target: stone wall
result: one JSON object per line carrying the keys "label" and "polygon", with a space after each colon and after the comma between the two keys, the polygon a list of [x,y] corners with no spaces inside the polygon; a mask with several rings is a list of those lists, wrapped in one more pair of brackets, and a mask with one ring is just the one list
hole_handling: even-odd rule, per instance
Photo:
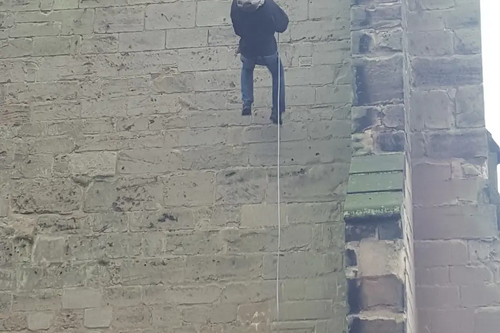
{"label": "stone wall", "polygon": [[413,178],[414,227],[415,235],[416,295],[420,331],[434,333],[446,331],[453,332],[490,333],[499,331],[499,312],[497,306],[500,301],[497,284],[498,280],[497,252],[498,236],[496,210],[497,187],[488,188],[488,158],[497,159],[496,154],[489,154],[487,132],[484,126],[484,110],[482,80],[480,15],[479,0],[433,1],[405,1],[405,15],[407,19],[408,73],[409,77],[405,92],[411,142],[411,154]]}
{"label": "stone wall", "polygon": [[[212,1],[108,0],[14,0],[0,1],[0,331],[99,332],[267,332],[275,329],[276,222],[276,127],[269,124],[270,77],[261,69],[256,76],[256,111],[251,118],[240,117],[239,60],[234,54],[236,42],[229,20],[229,2]],[[288,110],[282,132],[282,233],[280,329],[289,333],[344,331],[346,308],[343,250],[344,246],[342,212],[351,155],[350,130],[351,76],[350,71],[349,0],[282,1],[291,19],[289,30],[281,36],[286,75]]]}

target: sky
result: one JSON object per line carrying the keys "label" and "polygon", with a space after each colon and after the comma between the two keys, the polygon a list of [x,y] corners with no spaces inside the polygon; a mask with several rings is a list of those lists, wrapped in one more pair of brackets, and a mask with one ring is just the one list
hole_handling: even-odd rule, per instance
{"label": "sky", "polygon": [[498,94],[500,72],[500,60],[498,56],[500,49],[498,45],[498,35],[500,31],[500,24],[498,14],[500,11],[500,0],[480,0],[481,10],[481,23],[483,70],[483,83],[485,107],[486,126],[492,135],[495,141],[500,145],[500,107],[494,100],[495,93]]}

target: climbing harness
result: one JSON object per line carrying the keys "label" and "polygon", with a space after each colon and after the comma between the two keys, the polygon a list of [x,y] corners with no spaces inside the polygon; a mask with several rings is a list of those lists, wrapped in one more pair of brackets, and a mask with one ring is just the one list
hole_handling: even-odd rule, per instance
{"label": "climbing harness", "polygon": [[277,241],[277,255],[276,290],[276,309],[277,313],[276,317],[277,327],[279,333],[280,311],[280,301],[279,297],[280,283],[280,257],[281,235],[281,211],[280,206],[281,202],[280,183],[280,143],[281,139],[280,136],[281,118],[282,116],[280,111],[281,73],[280,42],[280,35],[278,32],[277,37],[277,56],[278,68],[277,91],[277,103],[276,107],[277,113],[277,171],[277,225],[278,232]]}

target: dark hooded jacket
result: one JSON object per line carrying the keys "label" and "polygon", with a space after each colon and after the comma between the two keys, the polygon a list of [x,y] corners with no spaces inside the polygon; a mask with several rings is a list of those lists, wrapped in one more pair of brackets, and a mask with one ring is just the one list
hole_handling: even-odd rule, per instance
{"label": "dark hooded jacket", "polygon": [[274,36],[276,32],[282,33],[286,31],[289,23],[289,19],[286,13],[272,0],[265,0],[263,4],[256,9],[249,11],[237,5],[238,0],[233,0],[230,14],[235,34],[240,37],[239,48],[242,55],[246,57],[265,56],[271,55],[277,52],[277,44]]}

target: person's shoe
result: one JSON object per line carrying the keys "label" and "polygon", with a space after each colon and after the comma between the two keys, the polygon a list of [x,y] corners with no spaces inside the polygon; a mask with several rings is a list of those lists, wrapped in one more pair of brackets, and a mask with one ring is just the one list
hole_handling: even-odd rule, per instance
{"label": "person's shoe", "polygon": [[[276,112],[272,112],[270,118],[270,120],[274,123],[272,124],[277,124],[278,122],[278,116]],[[282,112],[279,117],[279,124],[282,125],[283,125],[282,114]]]}
{"label": "person's shoe", "polygon": [[251,116],[252,112],[251,111],[251,106],[244,106],[242,110],[242,116]]}

